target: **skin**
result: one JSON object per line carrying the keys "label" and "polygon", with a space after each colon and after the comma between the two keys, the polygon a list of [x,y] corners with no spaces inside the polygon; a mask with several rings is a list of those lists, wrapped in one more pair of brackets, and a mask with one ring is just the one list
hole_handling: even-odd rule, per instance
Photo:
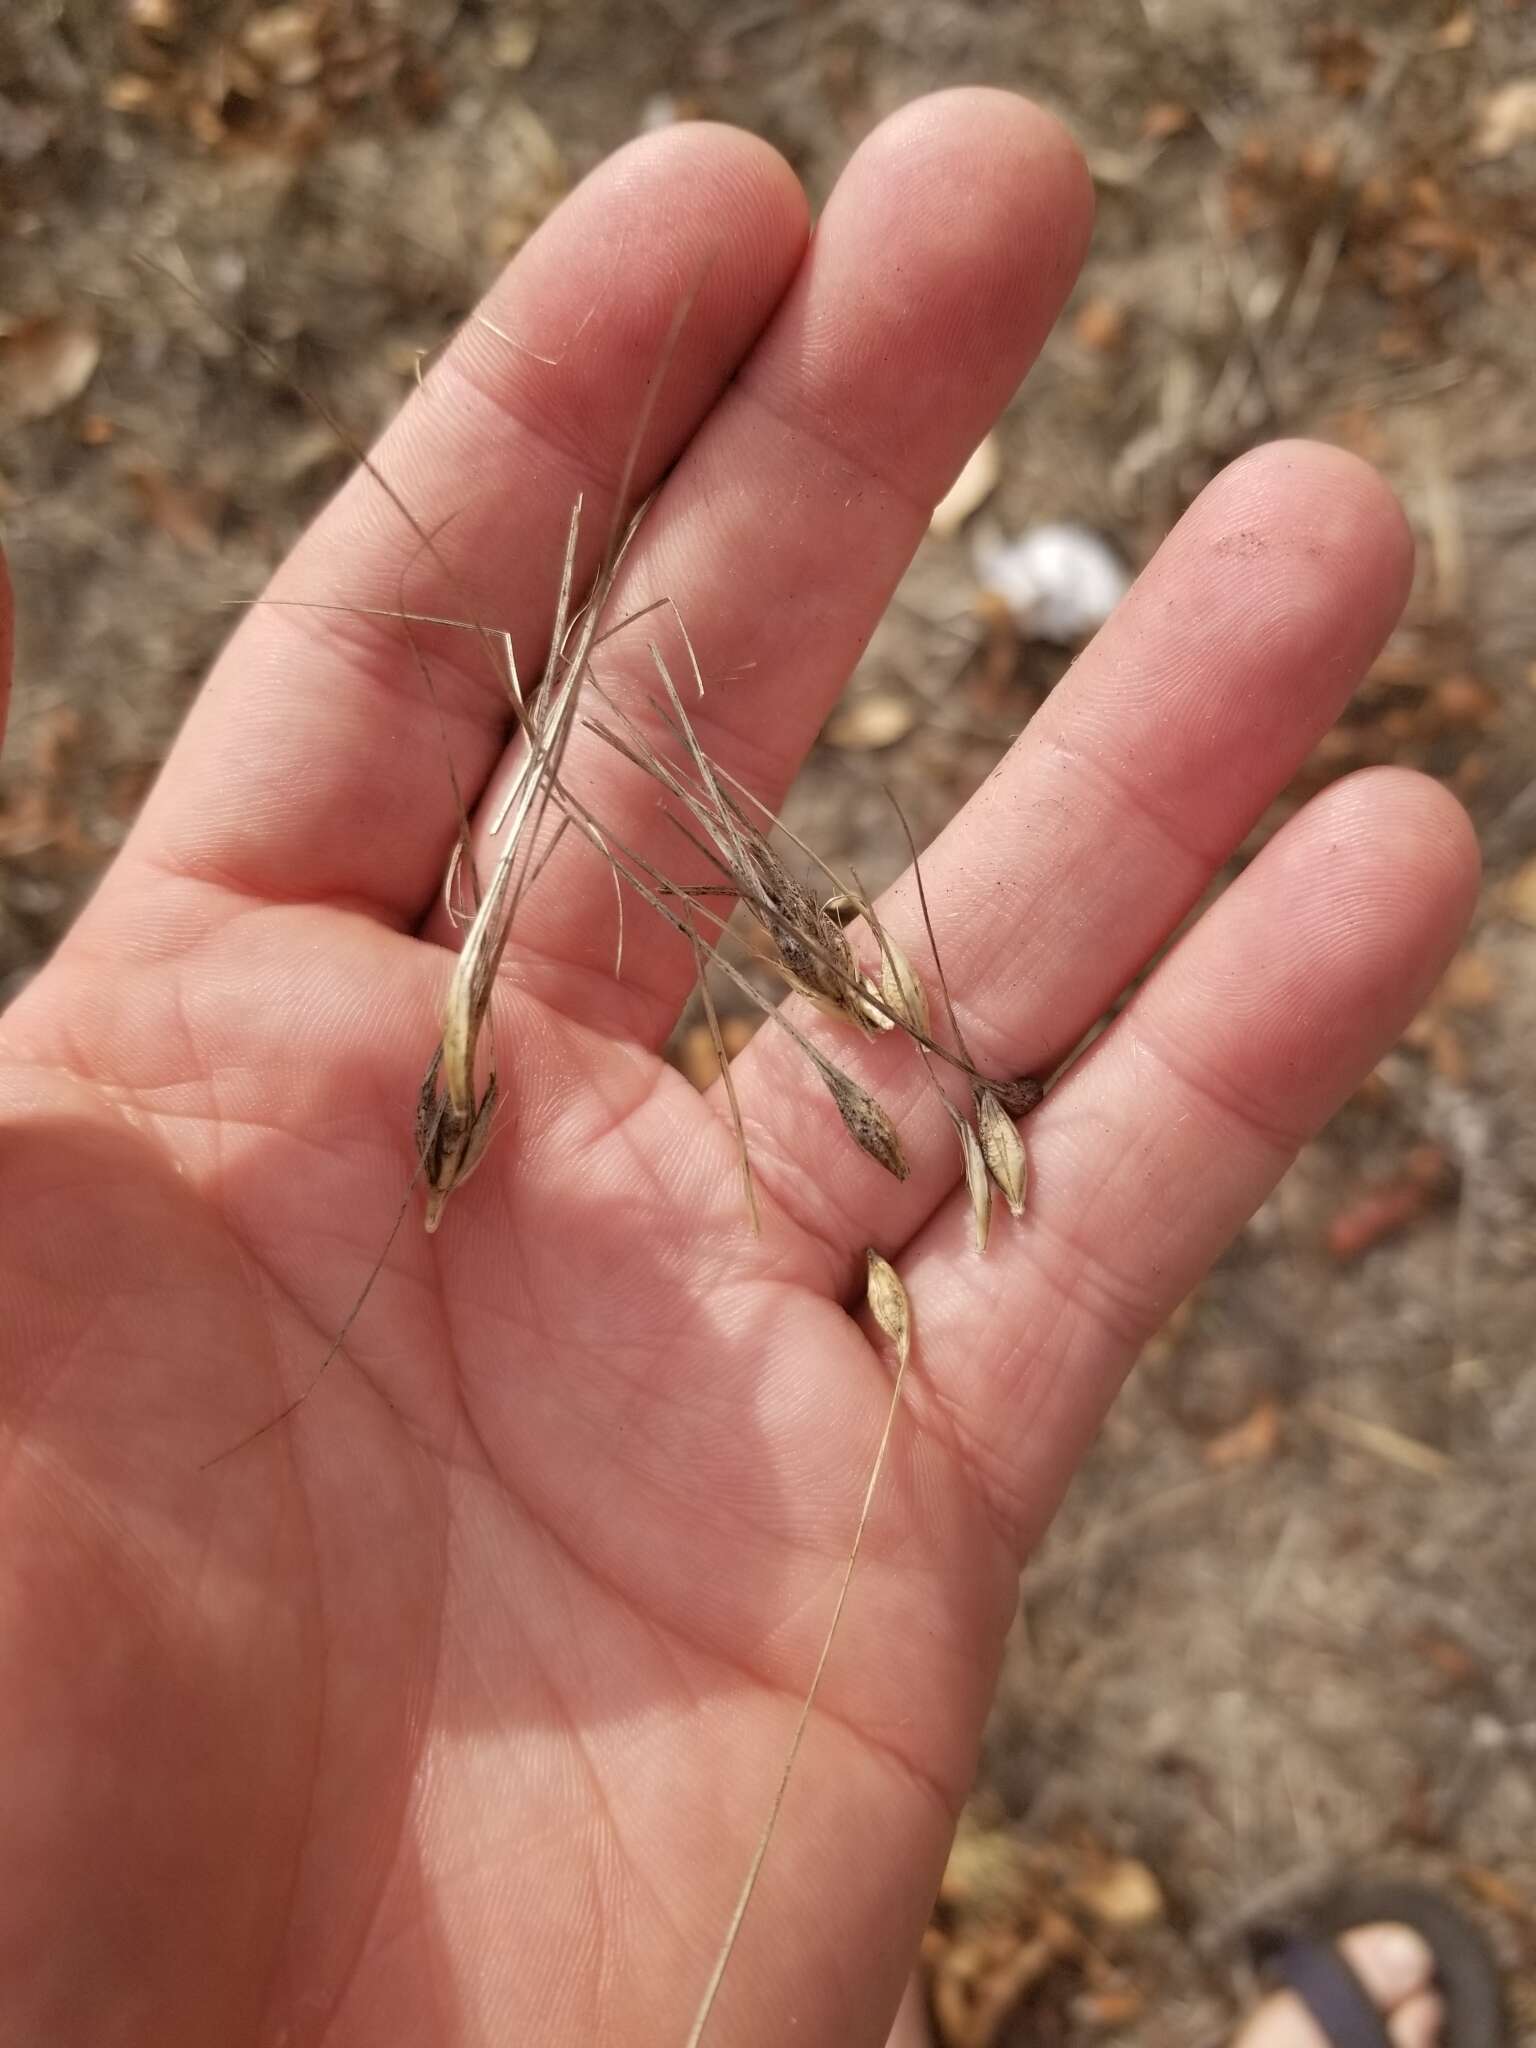
{"label": "skin", "polygon": [[[354,616],[258,607],[221,659],[131,840],[58,955],[0,1022],[0,1420],[1,2035],[63,2043],[681,2043],[728,1917],[824,1630],[889,1388],[890,1362],[853,1316],[869,1242],[900,1265],[917,1325],[909,1399],[801,1765],[716,2015],[720,2043],[883,2041],[971,1773],[1018,1572],[1140,1345],[1412,1015],[1459,938],[1477,882],[1468,822],[1438,787],[1397,771],[1357,777],[1309,804],[1176,947],[1030,1122],[1030,1210],[975,1258],[953,1137],[904,1048],[809,1026],[892,1110],[914,1168],[900,1187],[849,1145],[816,1075],[769,1032],[738,1063],[765,1228],[748,1237],[725,1115],[655,1057],[693,972],[686,951],[632,907],[616,982],[612,882],[589,851],[568,842],[520,917],[495,1012],[505,1104],[489,1157],[429,1240],[413,1210],[341,1355],[290,1422],[219,1458],[303,1388],[379,1252],[412,1169],[410,1112],[449,969],[437,892],[455,832],[442,745],[472,806],[505,776],[506,706],[473,636],[425,632],[442,724],[397,626]],[[378,459],[439,545],[434,558],[367,479],[346,488],[277,576],[274,595],[494,618],[536,670],[574,490],[585,489],[588,563],[599,548],[632,424],[679,296],[700,285],[639,456],[642,487],[667,477],[619,602],[675,598],[710,680],[698,727],[713,754],[772,802],[813,738],[945,486],[1022,374],[1068,291],[1089,230],[1090,182],[1063,130],[1013,97],[973,90],[908,107],[859,150],[808,247],[804,201],[786,165],[748,136],[697,125],[639,141],[594,175],[511,266],[472,324],[386,438]],[[1346,700],[1404,601],[1412,548],[1390,494],[1349,457],[1296,444],[1259,451],[1213,484],[993,778],[924,862],[947,966],[975,1054],[998,1072],[1047,1071],[1140,970]],[[585,736],[570,772],[621,837],[685,861],[641,780]],[[602,674],[637,703],[649,671],[643,629],[612,642]],[[883,912],[919,963],[927,958],[907,888]]]}

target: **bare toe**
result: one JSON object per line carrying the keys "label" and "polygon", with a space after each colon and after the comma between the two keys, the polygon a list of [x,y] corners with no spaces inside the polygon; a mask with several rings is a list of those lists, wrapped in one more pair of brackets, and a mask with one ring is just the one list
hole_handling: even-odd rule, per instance
{"label": "bare toe", "polygon": [[[1432,1951],[1417,1931],[1399,1923],[1378,1923],[1348,1930],[1336,1944],[1364,1988],[1388,2019],[1388,2032],[1395,2048],[1439,2048],[1444,2016],[1440,1999],[1429,1990],[1435,1967]],[[1267,1998],[1241,2030],[1233,2048],[1330,2048],[1325,2038],[1296,1994],[1286,1991]],[[1399,2034],[1400,2019],[1411,2031]]]}
{"label": "bare toe", "polygon": [[1444,2003],[1437,1992],[1426,1990],[1414,1994],[1396,2008],[1388,2021],[1388,2034],[1394,2048],[1441,2048],[1445,2019]]}

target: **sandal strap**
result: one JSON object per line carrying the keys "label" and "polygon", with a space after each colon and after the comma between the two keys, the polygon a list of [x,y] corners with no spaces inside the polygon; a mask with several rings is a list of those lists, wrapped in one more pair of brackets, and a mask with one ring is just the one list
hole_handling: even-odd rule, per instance
{"label": "sandal strap", "polygon": [[1271,1966],[1281,1982],[1299,1998],[1332,2048],[1392,2048],[1383,2014],[1343,1955],[1332,1943],[1294,1937],[1274,1955]]}

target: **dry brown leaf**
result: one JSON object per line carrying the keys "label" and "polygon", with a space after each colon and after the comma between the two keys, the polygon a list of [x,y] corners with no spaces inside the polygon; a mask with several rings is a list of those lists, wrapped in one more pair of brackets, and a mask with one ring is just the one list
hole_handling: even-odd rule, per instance
{"label": "dry brown leaf", "polygon": [[1440,1676],[1454,1686],[1470,1685],[1483,1677],[1482,1667],[1465,1646],[1454,1638],[1426,1628],[1410,1638],[1410,1647]]}
{"label": "dry brown leaf", "polygon": [[1017,1914],[1033,1899],[1035,1890],[1019,1838],[1009,1829],[982,1826],[967,1812],[962,1814],[941,1881],[939,1897],[946,1906],[974,1917],[992,1918]]}
{"label": "dry brown leaf", "polygon": [[1466,949],[1455,956],[1442,979],[1433,1001],[1435,1005],[1465,1011],[1482,1011],[1492,1006],[1502,993],[1502,980],[1487,955],[1472,949]]}
{"label": "dry brown leaf", "polygon": [[1471,9],[1463,9],[1449,18],[1434,34],[1432,39],[1436,48],[1446,51],[1454,51],[1469,47],[1477,36],[1477,20]]}
{"label": "dry brown leaf", "polygon": [[1536,1924],[1536,1902],[1501,1874],[1477,1865],[1461,1864],[1457,1873],[1461,1881],[1473,1894],[1498,1911],[1528,1924]]}
{"label": "dry brown leaf", "polygon": [[160,99],[160,89],[153,80],[136,73],[116,74],[106,82],[102,91],[103,104],[109,111],[131,115],[144,113],[156,106]]}
{"label": "dry brown leaf", "polygon": [[1001,471],[1001,460],[996,439],[989,434],[973,451],[948,491],[930,516],[930,531],[940,537],[951,537],[987,500],[995,490]]}
{"label": "dry brown leaf", "polygon": [[1085,2025],[1104,2031],[1125,2026],[1142,2015],[1146,2004],[1144,1993],[1131,1986],[1126,1985],[1083,1992],[1073,2003],[1073,2012]]}
{"label": "dry brown leaf", "polygon": [[1510,81],[1482,102],[1477,128],[1471,142],[1472,155],[1483,160],[1501,159],[1517,148],[1536,139],[1536,75]]}
{"label": "dry brown leaf", "polygon": [[867,1299],[874,1319],[895,1348],[899,1364],[906,1365],[909,1356],[911,1332],[910,1310],[906,1291],[894,1268],[874,1248],[867,1249]]}
{"label": "dry brown leaf", "polygon": [[514,16],[495,30],[490,51],[491,61],[497,68],[519,72],[525,70],[533,60],[539,44],[540,24],[532,16]]}
{"label": "dry brown leaf", "polygon": [[1326,1235],[1327,1249],[1337,1261],[1349,1263],[1388,1237],[1397,1234],[1422,1215],[1427,1205],[1427,1190],[1406,1176],[1353,1197],[1337,1210],[1329,1223]]}
{"label": "dry brown leaf", "polygon": [[1315,27],[1307,37],[1320,83],[1324,90],[1341,99],[1353,99],[1362,96],[1370,85],[1377,66],[1377,54],[1364,34],[1348,24],[1323,24]]}
{"label": "dry brown leaf", "polygon": [[942,2048],[993,2048],[1008,2017],[1032,1987],[1048,1974],[1057,1959],[1051,1945],[1041,1938],[1021,1939],[1016,1935],[993,1931],[952,1944],[934,1977],[934,2015]]}
{"label": "dry brown leaf", "polygon": [[1130,1928],[1152,1924],[1161,1919],[1165,1910],[1163,1895],[1154,1873],[1143,1863],[1133,1858],[1117,1858],[1071,1883],[1070,1896],[1105,1927]]}
{"label": "dry brown leaf", "polygon": [[1141,125],[1143,139],[1155,141],[1164,141],[1189,130],[1194,124],[1195,117],[1191,108],[1181,102],[1155,102],[1145,110]]}
{"label": "dry brown leaf", "polygon": [[52,844],[57,835],[57,821],[49,793],[37,786],[20,790],[0,805],[0,853],[9,858],[18,858],[35,853]]}
{"label": "dry brown leaf", "polygon": [[152,464],[136,464],[123,472],[139,499],[144,513],[151,523],[188,551],[201,556],[212,555],[216,546],[215,532],[209,516],[211,509],[207,493],[176,484],[165,472]]}
{"label": "dry brown leaf", "polygon": [[1524,924],[1536,927],[1536,856],[1526,861],[1505,886],[1504,901],[1506,909]]}
{"label": "dry brown leaf", "polygon": [[891,691],[873,690],[850,698],[838,706],[828,720],[823,733],[824,741],[840,750],[858,752],[879,750],[897,743],[909,733],[917,722],[918,712],[910,699]]}
{"label": "dry brown leaf", "polygon": [[83,720],[79,709],[69,705],[58,705],[39,712],[31,724],[31,758],[33,773],[42,784],[52,784],[57,780],[78,748],[83,733]]}
{"label": "dry brown leaf", "polygon": [[1280,1441],[1280,1413],[1277,1403],[1266,1397],[1240,1422],[1208,1440],[1203,1449],[1203,1461],[1210,1469],[1223,1470],[1267,1463],[1273,1458]]}
{"label": "dry brown leaf", "polygon": [[240,46],[270,79],[281,86],[300,86],[318,78],[324,63],[320,40],[320,25],[314,8],[298,5],[278,5],[252,14],[240,31]]}
{"label": "dry brown leaf", "polygon": [[100,360],[102,346],[98,324],[90,312],[76,312],[24,318],[0,333],[0,415],[15,421],[37,420],[51,415],[75,399],[88,385]]}
{"label": "dry brown leaf", "polygon": [[1109,353],[1119,349],[1125,338],[1127,322],[1124,307],[1106,296],[1100,295],[1087,299],[1077,312],[1073,322],[1073,336],[1081,346],[1095,353]]}
{"label": "dry brown leaf", "polygon": [[1437,1021],[1430,1034],[1428,1044],[1430,1060],[1436,1074],[1442,1079],[1458,1087],[1465,1085],[1469,1077],[1469,1064],[1461,1038],[1449,1024]]}
{"label": "dry brown leaf", "polygon": [[1460,673],[1443,678],[1435,685],[1433,696],[1435,723],[1443,727],[1482,730],[1497,722],[1500,706],[1498,695],[1476,676]]}

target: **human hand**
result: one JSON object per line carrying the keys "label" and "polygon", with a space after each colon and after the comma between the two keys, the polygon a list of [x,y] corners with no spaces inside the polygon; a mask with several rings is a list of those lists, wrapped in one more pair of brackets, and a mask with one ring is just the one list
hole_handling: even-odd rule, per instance
{"label": "human hand", "polygon": [[[893,1111],[914,1170],[899,1186],[847,1143],[816,1074],[769,1032],[736,1065],[765,1226],[747,1235],[728,1121],[656,1057],[693,976],[688,951],[634,907],[616,982],[611,878],[573,842],[522,906],[497,1001],[504,1109],[485,1163],[430,1240],[410,1217],[325,1379],[288,1422],[209,1465],[303,1388],[385,1241],[413,1165],[410,1112],[450,971],[436,899],[456,830],[437,717],[397,624],[356,614],[258,607],[222,657],[130,842],[57,957],[0,1022],[4,1276],[0,1493],[0,2038],[57,2043],[683,2044],[816,1657],[889,1389],[889,1367],[852,1318],[870,1242],[899,1264],[918,1332],[905,1403],[841,1636],[717,2014],[719,2042],[879,2043],[895,2006],[971,1770],[1019,1571],[1135,1353],[1419,1005],[1469,914],[1477,863],[1466,819],[1436,785],[1390,770],[1350,779],[1307,805],[1173,950],[1029,1122],[1030,1207],[976,1259],[952,1135],[907,1048],[808,1025]],[[366,476],[353,480],[276,577],[274,596],[388,608],[459,614],[464,596],[537,667],[574,493],[596,537],[679,294],[704,274],[639,458],[642,489],[666,474],[615,606],[675,599],[710,684],[697,716],[705,746],[772,804],[811,742],[950,478],[1013,389],[1070,289],[1091,213],[1087,174],[1059,128],[1016,99],[970,91],[911,106],[858,151],[807,249],[803,198],[784,163],[746,135],[687,125],[635,144],[593,176],[522,253],[466,328],[377,457],[453,571],[447,577]],[[1382,484],[1346,455],[1292,444],[1258,451],[1214,483],[924,867],[946,969],[978,1059],[996,1073],[1047,1072],[1137,976],[1346,700],[1403,603],[1411,543]],[[507,774],[505,705],[472,637],[427,632],[449,754],[472,807]],[[631,844],[675,854],[643,779],[583,733],[569,774]],[[643,633],[603,650],[610,689],[648,690]],[[919,962],[927,956],[908,886],[882,912]]]}

